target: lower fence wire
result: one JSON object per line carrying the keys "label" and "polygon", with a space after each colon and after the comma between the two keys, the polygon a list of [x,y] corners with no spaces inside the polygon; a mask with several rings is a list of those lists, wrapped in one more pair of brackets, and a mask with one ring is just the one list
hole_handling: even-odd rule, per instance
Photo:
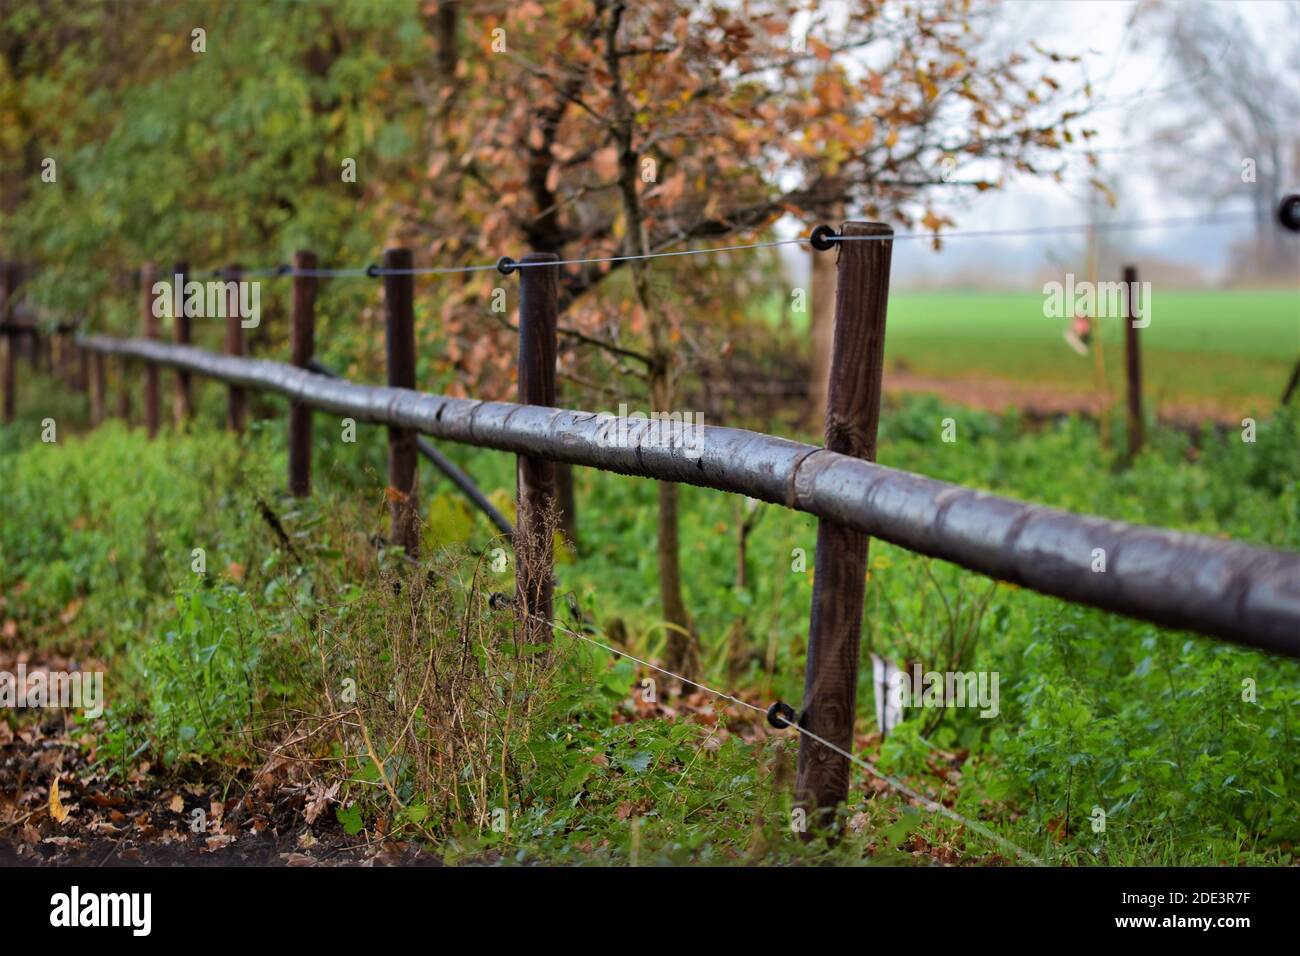
{"label": "lower fence wire", "polygon": [[[915,801],[930,812],[940,814],[981,835],[995,844],[1034,866],[1047,866],[1043,859],[1019,847],[982,824],[960,814],[948,807],[921,794],[894,777],[881,771],[871,763],[856,756],[794,722],[787,722],[786,726],[813,740],[850,761],[903,795]],[[707,693],[734,703],[765,716],[765,709],[676,673],[570,629],[555,621],[548,621],[542,616],[521,612],[526,616],[610,653],[627,659],[697,688]]]}

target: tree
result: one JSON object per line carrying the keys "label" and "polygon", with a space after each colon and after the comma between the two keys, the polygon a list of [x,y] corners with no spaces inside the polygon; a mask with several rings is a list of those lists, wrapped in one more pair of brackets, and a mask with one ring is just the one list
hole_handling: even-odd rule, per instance
{"label": "tree", "polygon": [[[837,212],[939,231],[947,222],[935,190],[970,194],[1002,186],[1012,174],[1060,175],[1062,145],[1087,134],[1053,73],[1071,59],[1032,48],[1026,55],[982,53],[979,36],[991,6],[960,0],[848,3],[837,21],[814,0],[645,0],[558,0],[548,3],[443,2],[317,5],[292,2],[92,5],[55,17],[50,0],[12,0],[0,33],[0,110],[16,123],[0,139],[0,181],[20,183],[0,238],[54,264],[38,294],[71,314],[86,313],[101,327],[133,328],[139,300],[113,274],[140,261],[273,265],[308,246],[327,264],[373,261],[379,244],[410,244],[422,263],[469,263],[526,249],[596,259],[762,235],[783,215],[809,223]],[[653,410],[673,410],[692,367],[729,355],[747,290],[772,281],[760,249],[732,262],[670,260],[694,281],[673,284],[644,259],[566,265],[563,373],[578,382],[593,346],[616,374],[601,374],[607,394],[645,397]],[[421,385],[489,397],[504,392],[513,372],[513,338],[488,307],[496,275],[420,278],[421,301],[440,307],[441,323],[420,323]],[[380,353],[372,284],[336,283],[322,296],[320,341],[364,376]],[[689,667],[697,647],[679,578],[675,486],[659,490],[658,575],[671,664]],[[36,188],[36,161],[51,153],[63,158],[58,189]],[[347,159],[356,161],[356,182],[339,176]],[[206,31],[202,53],[192,43],[197,27]]]}
{"label": "tree", "polygon": [[[496,6],[459,4],[466,54],[458,60],[456,80],[442,95],[457,98],[454,114],[430,105],[442,135],[432,138],[426,180],[401,207],[415,228],[438,235],[429,245],[436,256],[494,254],[524,245],[569,259],[648,254],[686,243],[759,233],[787,213],[808,221],[833,208],[937,231],[949,221],[933,206],[933,187],[977,192],[1000,187],[1010,174],[1058,175],[1064,163],[1043,164],[1081,131],[1049,68],[1072,59],[1043,51],[986,61],[974,52],[982,13],[963,0],[903,4],[853,3],[843,23],[831,24],[812,1],[772,0],[737,4],[655,0],[630,6],[620,0],[562,0],[545,7],[526,1],[501,14]],[[601,348],[642,382],[654,410],[672,410],[686,356],[681,318],[651,291],[646,260],[576,264],[567,268],[563,283],[569,337]],[[660,488],[659,575],[663,613],[670,627],[669,663],[684,667],[697,651],[678,573],[675,487]],[[453,331],[487,289],[472,279],[445,301],[443,317]],[[630,271],[632,304],[623,323],[607,323],[599,300],[627,290],[611,278]],[[476,230],[479,238],[470,247],[458,238]],[[478,333],[481,363],[491,350]]]}
{"label": "tree", "polygon": [[1168,148],[1168,160],[1156,163],[1164,181],[1176,183],[1180,193],[1193,192],[1219,202],[1242,196],[1253,207],[1255,238],[1245,257],[1248,277],[1293,274],[1297,263],[1295,237],[1276,227],[1277,201],[1300,181],[1300,135],[1294,118],[1300,113],[1300,4],[1280,5],[1270,12],[1278,18],[1279,34],[1257,35],[1232,5],[1190,2],[1172,4],[1158,0],[1145,0],[1134,16],[1152,27],[1173,61],[1179,78],[1173,86],[1189,105],[1155,130],[1154,140]]}

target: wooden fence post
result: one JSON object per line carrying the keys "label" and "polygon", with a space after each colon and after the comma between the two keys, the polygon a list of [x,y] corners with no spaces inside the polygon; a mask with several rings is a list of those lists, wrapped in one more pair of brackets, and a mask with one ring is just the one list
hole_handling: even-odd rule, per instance
{"label": "wooden fence post", "polygon": [[83,392],[87,392],[89,387],[90,359],[88,351],[76,344],[75,337],[78,333],[74,333],[73,347],[77,359],[76,382],[76,390]]}
{"label": "wooden fence post", "polygon": [[[867,460],[875,460],[893,229],[883,223],[845,222],[842,236],[882,236],[876,240],[839,242],[832,350],[823,445],[829,450]],[[799,724],[850,754],[853,749],[859,650],[869,537],[823,518],[818,525],[803,710]],[[800,736],[795,798],[810,816],[803,838],[812,839],[812,826],[825,826],[834,810],[848,795],[849,760],[807,736]]]}
{"label": "wooden fence post", "polygon": [[105,414],[104,394],[106,369],[105,356],[99,352],[89,354],[89,407],[90,423],[93,428],[102,424]]}
{"label": "wooden fence post", "polygon": [[[514,541],[516,560],[516,597],[523,620],[526,644],[549,643],[552,637],[553,541],[549,519],[554,506],[556,486],[555,463],[535,455],[517,457],[517,517]],[[520,297],[518,383],[518,403],[555,407],[556,389],[558,282],[557,254],[548,252],[525,254],[520,271]]]}
{"label": "wooden fence post", "polygon": [[[148,435],[151,439],[157,435],[160,422],[160,399],[159,368],[153,363],[145,363],[144,418]],[[142,314],[144,338],[152,340],[158,339],[158,320],[153,311],[154,296],[152,290],[155,280],[155,270],[152,263],[146,263],[141,267],[140,278],[142,298]]]}
{"label": "wooden fence post", "polygon": [[[384,270],[409,270],[403,273],[384,275],[386,322],[387,374],[389,387],[414,389],[416,385],[416,358],[413,309],[414,277],[409,271],[413,265],[412,252],[404,248],[391,248],[384,252],[383,265]],[[418,557],[420,528],[416,483],[418,464],[417,433],[411,429],[390,427],[388,431],[390,518],[390,544],[404,548],[409,557]]]}
{"label": "wooden fence post", "polygon": [[[172,280],[180,284],[179,300],[180,307],[173,319],[173,339],[177,345],[189,345],[192,341],[192,329],[191,318],[187,313],[184,285],[188,271],[188,263],[182,261],[174,264]],[[193,416],[192,379],[188,371],[178,369],[175,374],[173,398],[173,418],[175,426],[179,431]]]}
{"label": "wooden fence post", "polygon": [[567,463],[554,463],[556,478],[556,503],[560,525],[565,537],[571,545],[579,550],[578,520],[574,484],[575,480],[573,466]]}
{"label": "wooden fence post", "polygon": [[3,379],[3,420],[7,423],[14,421],[16,402],[16,371],[15,350],[18,337],[10,326],[13,322],[13,294],[17,284],[17,265],[10,262],[0,263],[0,283],[3,293],[3,304],[0,310],[0,319],[6,327],[4,334]]}
{"label": "wooden fence post", "polygon": [[[317,277],[301,273],[315,269],[317,264],[316,256],[311,251],[300,251],[295,254],[293,265],[292,306],[290,320],[291,362],[297,367],[306,369],[314,356],[314,304],[317,286]],[[292,402],[290,407],[289,430],[289,488],[292,495],[303,497],[310,495],[311,470],[312,411],[310,407],[300,402]]]}
{"label": "wooden fence post", "polygon": [[123,357],[117,364],[119,369],[118,394],[118,415],[126,426],[130,427],[132,414],[132,398],[130,386],[130,370],[129,361]]}
{"label": "wooden fence post", "polygon": [[[1138,329],[1134,324],[1134,295],[1138,280],[1137,268],[1133,266],[1125,266],[1123,273],[1125,292],[1125,331],[1127,378],[1128,438],[1128,456],[1130,460],[1136,457],[1144,442],[1144,429],[1142,405],[1142,383],[1140,346]],[[1150,303],[1146,302],[1144,307],[1149,311]]]}
{"label": "wooden fence post", "polygon": [[48,337],[50,352],[50,362],[49,371],[53,377],[61,377],[63,370],[63,360],[61,336],[56,326],[51,331]]}
{"label": "wooden fence post", "polygon": [[[241,275],[241,268],[237,263],[228,267],[223,277],[226,283],[227,309],[225,332],[225,352],[230,355],[243,356],[245,349],[245,338],[240,315],[238,283]],[[246,414],[246,397],[244,389],[231,385],[228,390],[227,428],[236,433],[243,433]]]}

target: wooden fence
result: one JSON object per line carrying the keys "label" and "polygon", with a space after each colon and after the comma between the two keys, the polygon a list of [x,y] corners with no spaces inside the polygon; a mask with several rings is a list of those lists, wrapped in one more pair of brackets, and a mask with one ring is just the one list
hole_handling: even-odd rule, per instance
{"label": "wooden fence", "polygon": [[[513,266],[520,273],[519,403],[477,401],[424,393],[415,389],[414,284],[409,250],[389,249],[384,258],[388,385],[368,387],[319,373],[313,359],[314,258],[303,252],[295,259],[290,338],[293,364],[244,357],[237,309],[229,309],[225,355],[188,346],[188,322],[176,322],[176,345],[159,342],[157,323],[147,318],[143,340],[84,335],[76,343],[96,359],[89,364],[92,405],[103,407],[104,355],[145,363],[145,421],[156,428],[159,367],[176,370],[177,416],[190,414],[188,378],[197,373],[229,386],[229,426],[243,428],[245,389],[275,392],[290,399],[289,488],[296,494],[309,494],[311,409],[388,426],[393,540],[414,555],[418,546],[415,458],[418,434],[517,454],[516,596],[522,622],[536,640],[550,640],[552,559],[544,518],[555,496],[554,465],[562,463],[742,494],[816,516],[819,521],[802,727],[851,753],[868,543],[871,537],[1057,598],[1283,655],[1300,658],[1300,554],[1114,521],[1028,504],[875,464],[892,231],[884,224],[848,222],[839,234],[832,366],[823,448],[732,427],[706,426],[689,442],[671,442],[649,422],[629,422],[623,442],[611,442],[609,416],[554,408],[558,271],[552,254],[534,254]],[[843,756],[801,735],[796,798],[813,811],[831,808],[847,797],[849,764]]]}

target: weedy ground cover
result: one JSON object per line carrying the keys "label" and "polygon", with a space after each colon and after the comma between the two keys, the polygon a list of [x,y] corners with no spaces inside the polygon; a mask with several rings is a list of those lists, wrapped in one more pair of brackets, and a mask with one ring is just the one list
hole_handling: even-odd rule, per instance
{"label": "weedy ground cover", "polygon": [[[510,589],[514,565],[494,559],[495,530],[427,471],[423,475],[424,553],[414,568],[384,545],[383,430],[361,429],[356,445],[339,442],[337,423],[317,416],[316,495],[300,502],[283,495],[283,423],[267,420],[241,440],[206,424],[153,441],[116,423],[42,444],[38,421],[24,419],[3,430],[6,512],[0,539],[4,652],[103,660],[109,706],[101,720],[68,718],[94,775],[160,786],[196,781],[228,800],[267,775],[296,798],[305,831],[340,827],[356,841],[409,840],[451,862],[998,862],[1006,857],[979,836],[909,805],[874,778],[856,774],[839,844],[805,843],[790,829],[795,741],[701,693],[673,697],[658,676],[559,631],[550,647],[521,645],[513,613],[488,599]],[[992,719],[973,708],[918,709],[882,739],[876,728],[869,666],[860,683],[858,749],[885,770],[1051,862],[1125,864],[1295,862],[1298,664],[1057,602],[873,541],[863,650],[903,665],[998,674],[1001,700]],[[1300,549],[1300,413],[1261,420],[1253,444],[1236,434],[1159,432],[1131,469],[1116,469],[1091,423],[1071,418],[1037,427],[916,398],[885,410],[879,456],[886,464],[1077,511]],[[684,487],[682,540],[687,596],[704,648],[701,678],[764,706],[775,698],[800,702],[816,523],[803,515]],[[579,469],[580,541],[560,547],[557,612],[565,626],[644,658],[658,655],[666,636],[656,608],[653,484]],[[448,448],[508,510],[514,462],[507,456]],[[9,736],[43,716],[3,712]],[[740,524],[747,524],[744,585],[736,575]],[[939,440],[943,418],[957,421],[957,442]]]}

